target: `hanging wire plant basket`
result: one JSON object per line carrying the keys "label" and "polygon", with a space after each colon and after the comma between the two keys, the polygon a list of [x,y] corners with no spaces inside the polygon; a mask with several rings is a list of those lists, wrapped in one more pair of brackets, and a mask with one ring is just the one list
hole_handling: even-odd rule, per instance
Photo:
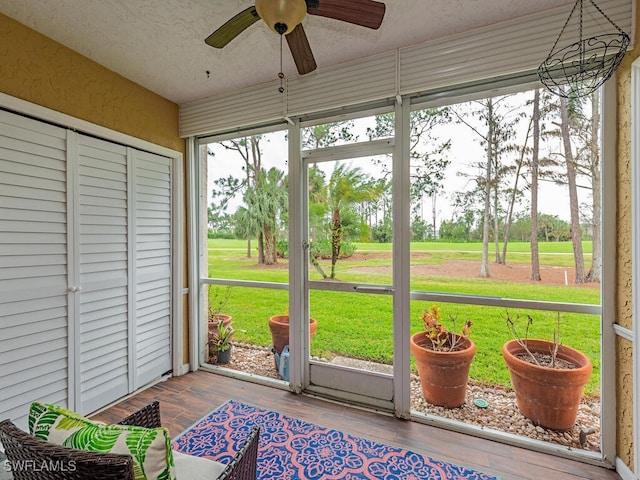
{"label": "hanging wire plant basket", "polygon": [[[577,0],[550,52],[538,69],[538,76],[547,89],[557,95],[564,97],[582,97],[587,96],[596,90],[613,75],[623,58],[630,43],[630,37],[613,22],[596,4],[593,0],[589,0],[590,4],[616,29],[617,33],[609,33],[583,38],[583,0]],[[558,47],[567,26],[579,6],[579,40],[561,48]]]}

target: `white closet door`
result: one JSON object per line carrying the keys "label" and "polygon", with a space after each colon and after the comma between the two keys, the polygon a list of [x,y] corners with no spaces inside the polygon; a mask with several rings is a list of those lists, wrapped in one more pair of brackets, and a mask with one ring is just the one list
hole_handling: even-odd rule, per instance
{"label": "white closet door", "polygon": [[129,393],[128,281],[127,180],[127,147],[82,135],[77,135],[77,210],[75,218],[79,227],[75,237],[79,239],[79,260],[74,263],[79,266],[79,321],[80,343],[79,347],[80,381],[79,401],[81,413],[89,413]]}
{"label": "white closet door", "polygon": [[29,403],[39,400],[90,413],[159,378],[171,369],[172,277],[172,159],[136,150],[0,110],[0,418],[10,418],[26,430]]}
{"label": "white closet door", "polygon": [[26,428],[29,404],[37,399],[69,407],[70,384],[68,379],[69,359],[69,332],[67,326],[68,305],[67,260],[67,193],[66,130],[3,111],[0,111],[0,418],[11,418],[22,428]]}
{"label": "white closet door", "polygon": [[172,264],[171,249],[171,231],[172,225],[171,204],[172,181],[171,160],[165,157],[133,149],[132,155],[134,178],[132,184],[135,202],[133,227],[135,243],[135,258],[132,270],[135,277],[133,326],[135,339],[135,367],[134,390],[159,378],[172,368],[171,355],[171,268]]}

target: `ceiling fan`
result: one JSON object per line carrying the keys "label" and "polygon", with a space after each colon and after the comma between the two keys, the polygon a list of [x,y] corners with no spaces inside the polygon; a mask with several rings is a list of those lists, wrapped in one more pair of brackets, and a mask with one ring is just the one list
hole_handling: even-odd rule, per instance
{"label": "ceiling fan", "polygon": [[242,32],[262,18],[272,31],[285,36],[298,71],[302,75],[313,71],[317,66],[305,32],[301,23],[307,13],[338,20],[373,29],[378,29],[383,19],[386,7],[384,3],[372,0],[255,0],[255,5],[240,12],[212,33],[205,41],[209,45],[216,48],[222,48]]}

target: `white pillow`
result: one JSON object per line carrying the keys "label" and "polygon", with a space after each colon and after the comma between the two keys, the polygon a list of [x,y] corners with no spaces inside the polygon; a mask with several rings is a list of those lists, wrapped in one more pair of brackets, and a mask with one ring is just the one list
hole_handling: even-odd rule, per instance
{"label": "white pillow", "polygon": [[176,477],[177,480],[215,480],[225,469],[226,465],[209,459],[185,454],[174,450],[173,455]]}

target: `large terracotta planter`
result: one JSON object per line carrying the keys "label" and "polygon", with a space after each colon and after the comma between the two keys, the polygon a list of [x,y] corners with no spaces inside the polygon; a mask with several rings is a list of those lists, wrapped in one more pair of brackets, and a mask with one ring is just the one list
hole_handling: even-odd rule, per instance
{"label": "large terracotta planter", "polygon": [[[269,326],[272,337],[272,343],[275,350],[278,355],[281,354],[284,347],[289,344],[289,315],[276,315],[269,318]],[[310,317],[310,338],[313,337],[317,329],[317,321]]]}
{"label": "large terracotta planter", "polygon": [[429,403],[447,408],[456,408],[465,403],[469,369],[476,351],[476,346],[469,338],[461,339],[463,346],[462,350],[451,352],[443,352],[435,351],[426,347],[429,343],[425,336],[425,332],[421,331],[413,335],[410,340],[411,351],[415,358],[422,389],[423,396]]}
{"label": "large terracotta planter", "polygon": [[[575,423],[584,385],[588,382],[593,368],[590,359],[577,350],[560,344],[556,357],[576,365],[576,369],[557,369],[536,365],[520,359],[514,356],[525,351],[515,339],[504,344],[502,350],[503,357],[509,369],[518,408],[523,415],[531,420],[534,424],[550,429],[562,431],[570,429]],[[542,340],[529,339],[524,341],[532,352],[539,352],[550,353],[553,347],[553,342]]]}

